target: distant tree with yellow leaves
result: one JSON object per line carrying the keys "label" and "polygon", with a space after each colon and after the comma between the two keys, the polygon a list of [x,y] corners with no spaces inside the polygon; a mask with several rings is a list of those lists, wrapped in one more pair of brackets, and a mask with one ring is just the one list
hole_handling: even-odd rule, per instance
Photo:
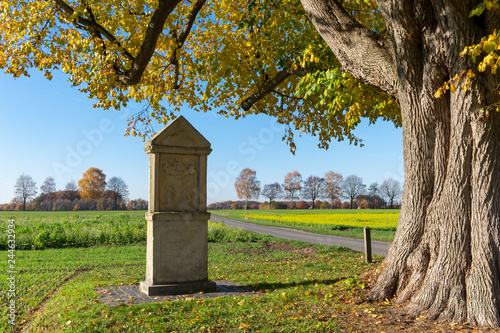
{"label": "distant tree with yellow leaves", "polygon": [[91,200],[92,204],[92,209],[95,209],[95,202],[102,197],[106,186],[106,176],[101,170],[97,168],[91,167],[83,174],[83,178],[78,181],[78,185],[80,189],[80,194],[83,199]]}

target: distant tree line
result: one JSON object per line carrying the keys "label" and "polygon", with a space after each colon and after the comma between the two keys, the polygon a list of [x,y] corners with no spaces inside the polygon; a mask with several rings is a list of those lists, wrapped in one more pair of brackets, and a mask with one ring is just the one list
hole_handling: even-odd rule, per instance
{"label": "distant tree line", "polygon": [[128,200],[128,187],[122,178],[118,177],[112,177],[106,182],[106,176],[100,169],[94,168],[89,168],[82,176],[77,185],[75,181],[71,181],[66,184],[64,190],[57,190],[55,181],[53,177],[47,177],[40,187],[38,193],[36,183],[31,176],[23,174],[17,178],[14,189],[15,196],[11,202],[6,204],[0,204],[0,211],[22,211],[26,210],[37,211],[67,211],[90,210],[145,210],[149,207],[147,201],[142,199]]}
{"label": "distant tree line", "polygon": [[[248,168],[242,170],[235,183],[238,198],[245,201],[229,201],[210,204],[207,209],[329,209],[355,209],[399,208],[397,201],[402,193],[402,186],[399,181],[389,178],[384,180],[381,184],[373,183],[367,188],[362,178],[356,175],[350,175],[345,178],[340,174],[330,170],[322,177],[312,175],[304,180],[298,171],[293,171],[286,174],[282,183],[275,182],[261,187],[256,175],[256,171]],[[260,195],[268,198],[264,204],[250,199],[258,199]]]}
{"label": "distant tree line", "polygon": [[246,204],[247,204],[247,208],[252,210],[257,209],[259,209],[259,207],[262,203],[261,202],[253,201],[249,201],[248,203],[245,201],[238,201],[226,200],[228,201],[220,202],[213,203],[209,205],[208,205],[207,209],[212,210],[231,210],[231,209],[235,210],[244,209],[245,205]]}

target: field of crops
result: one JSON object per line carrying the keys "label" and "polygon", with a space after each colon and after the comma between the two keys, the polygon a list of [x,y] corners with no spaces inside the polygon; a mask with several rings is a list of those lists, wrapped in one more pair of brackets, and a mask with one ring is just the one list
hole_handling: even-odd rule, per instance
{"label": "field of crops", "polygon": [[372,239],[383,241],[392,241],[396,229],[400,210],[395,209],[391,210],[387,209],[371,210],[328,210],[251,210],[247,211],[247,220],[243,210],[222,210],[212,211],[213,214],[238,220],[250,222],[265,225],[292,228],[317,233],[355,238],[363,238],[363,228],[367,226],[372,229]]}
{"label": "field of crops", "polygon": [[[0,212],[0,250],[7,250],[7,222],[10,218],[15,220],[16,248],[29,250],[34,249],[86,247],[98,245],[120,245],[142,243],[146,242],[146,224],[144,211],[110,211],[106,212],[92,211],[81,211],[77,212]],[[267,225],[293,228],[310,232],[356,238],[363,238],[362,230],[366,225],[372,228],[372,240],[392,241],[397,223],[400,210],[254,210],[248,211],[249,220],[244,220],[244,210],[229,210],[227,211],[216,211],[212,213],[235,219]],[[228,234],[223,225],[209,223],[209,242],[223,241]],[[249,235],[236,235],[234,230],[230,236],[235,239],[243,239]]]}
{"label": "field of crops", "polygon": [[[399,210],[390,210],[384,209],[382,210],[255,210],[247,211],[247,216],[252,220],[272,221],[280,223],[297,223],[317,225],[332,225],[352,227],[362,227],[369,226],[370,228],[389,229],[396,229],[399,215]],[[218,211],[230,216],[235,217],[244,218],[244,211]]]}
{"label": "field of crops", "polygon": [[83,247],[107,244],[120,245],[144,242],[146,238],[145,211],[109,211],[105,212],[93,211],[63,212],[19,212],[0,212],[0,250],[6,250],[7,238],[6,222],[10,219],[15,220],[16,249],[36,249]]}
{"label": "field of crops", "polygon": [[362,227],[368,226],[371,228],[395,228],[397,225],[397,220],[399,215],[399,211],[390,211],[385,210],[369,211],[351,211],[345,212],[341,210],[332,211],[323,211],[325,210],[312,213],[295,212],[294,214],[286,213],[290,211],[279,212],[277,214],[276,211],[263,213],[253,213],[248,214],[249,218],[261,220],[270,220],[280,222],[288,222],[314,224],[322,224]]}
{"label": "field of crops", "polygon": [[[89,211],[67,212],[26,212],[17,211],[13,212],[0,212],[0,250],[6,250],[8,243],[8,220],[14,220],[15,230],[16,250],[34,250],[54,248],[70,248],[87,247],[99,245],[121,245],[145,243],[147,224],[145,218],[145,211]],[[222,224],[209,222],[208,235],[208,242],[231,241],[237,239],[244,241],[252,240],[256,235],[240,229],[229,228]]]}

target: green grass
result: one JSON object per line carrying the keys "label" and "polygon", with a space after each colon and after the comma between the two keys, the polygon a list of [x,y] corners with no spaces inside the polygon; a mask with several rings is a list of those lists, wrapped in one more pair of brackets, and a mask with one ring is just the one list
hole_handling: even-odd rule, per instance
{"label": "green grass", "polygon": [[379,210],[248,210],[247,214],[249,218],[245,220],[244,210],[223,210],[211,211],[212,214],[230,218],[237,220],[264,225],[291,228],[315,233],[362,239],[364,226],[369,226],[371,229],[371,234],[372,240],[392,242],[394,237],[397,225],[397,220],[399,216],[399,210],[393,210],[381,209]]}
{"label": "green grass", "polygon": [[[0,311],[0,332],[111,332],[327,332],[436,331],[447,332],[461,330],[462,326],[443,325],[439,326],[423,317],[413,319],[397,307],[391,307],[389,302],[371,302],[366,297],[365,283],[369,286],[374,280],[375,269],[382,259],[377,257],[374,264],[364,264],[364,255],[341,247],[316,245],[279,239],[229,227],[222,224],[209,222],[209,278],[213,280],[228,280],[252,287],[259,292],[252,296],[222,297],[211,299],[188,299],[147,304],[134,304],[129,301],[119,307],[109,307],[102,303],[95,288],[124,285],[137,285],[145,276],[146,247],[144,242],[127,245],[106,245],[38,250],[16,250],[14,267],[9,267],[10,251],[0,251],[4,259],[0,260],[0,302],[4,305]],[[9,217],[34,229],[40,220],[47,226],[60,224],[73,219],[95,219],[99,222],[114,217],[123,224],[144,222],[143,212],[127,212],[135,218],[119,218],[125,212],[26,213],[10,212],[0,216],[6,223]],[[7,304],[13,298],[16,303],[16,327],[9,326]],[[9,270],[15,270],[15,298],[8,295],[9,283],[7,276]],[[83,232],[75,222],[72,227]]]}
{"label": "green grass", "polygon": [[[253,242],[222,242],[209,244],[209,278],[213,280],[227,280],[248,285],[263,293],[256,296],[238,297],[226,297],[215,299],[174,301],[159,303],[109,307],[99,302],[100,297],[93,288],[127,284],[137,284],[145,277],[145,244],[80,248],[16,251],[17,324],[34,332],[59,332],[65,330],[73,332],[207,332],[228,331],[299,332],[309,330],[327,332],[343,331],[341,324],[335,321],[336,314],[347,306],[346,287],[349,293],[364,286],[353,278],[346,283],[331,284],[345,277],[354,277],[367,269],[362,254],[338,247],[319,246],[303,243],[282,241],[268,236],[255,235]],[[7,288],[5,275],[0,275],[0,285],[3,291]],[[7,270],[7,259],[0,261],[1,274]],[[13,328],[3,321],[0,330],[9,332]],[[4,292],[0,297],[3,305],[7,303],[7,297]],[[2,318],[6,317],[6,307],[2,307]]]}

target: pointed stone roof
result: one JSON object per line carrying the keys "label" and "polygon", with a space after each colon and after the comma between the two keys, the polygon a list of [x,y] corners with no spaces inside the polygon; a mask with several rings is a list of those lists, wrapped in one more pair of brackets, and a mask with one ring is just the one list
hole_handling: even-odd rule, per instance
{"label": "pointed stone roof", "polygon": [[168,153],[191,154],[203,154],[208,155],[211,151],[211,143],[203,137],[183,116],[179,116],[179,117],[167,124],[167,126],[157,133],[147,141],[144,148],[147,153]]}

